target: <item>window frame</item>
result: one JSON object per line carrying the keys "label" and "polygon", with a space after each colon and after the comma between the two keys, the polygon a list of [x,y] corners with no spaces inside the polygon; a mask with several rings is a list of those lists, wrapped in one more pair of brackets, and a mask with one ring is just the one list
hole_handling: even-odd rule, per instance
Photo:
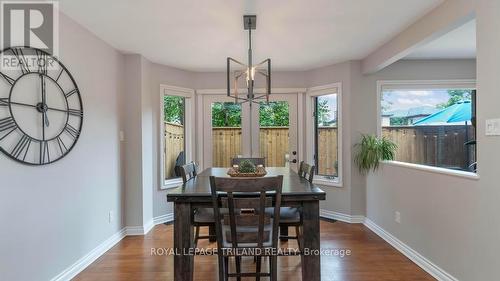
{"label": "window frame", "polygon": [[159,134],[160,140],[158,149],[160,156],[159,186],[161,190],[163,190],[177,187],[183,184],[182,178],[165,179],[164,147],[165,143],[164,135],[163,133],[165,129],[164,120],[164,96],[177,96],[185,98],[184,103],[185,110],[184,113],[184,131],[185,133],[184,138],[185,142],[184,146],[186,163],[193,161],[195,153],[194,148],[195,148],[193,140],[195,125],[194,127],[195,113],[194,107],[195,105],[195,97],[194,90],[185,88],[167,85],[160,85],[160,112],[159,127],[160,129]]}
{"label": "window frame", "polygon": [[306,138],[305,147],[306,157],[303,159],[309,163],[314,163],[315,145],[316,138],[315,133],[315,126],[308,126],[308,124],[314,124],[315,120],[314,112],[315,110],[315,105],[314,98],[335,93],[337,94],[337,141],[338,173],[337,179],[330,179],[324,176],[314,174],[313,184],[336,187],[343,187],[343,169],[342,130],[343,123],[342,122],[343,117],[342,110],[342,83],[340,82],[335,83],[319,86],[308,88],[305,97],[305,132]]}
{"label": "window frame", "polygon": [[[477,90],[476,84],[476,80],[472,79],[453,79],[451,80],[380,80],[376,81],[377,93],[377,136],[382,137],[382,116],[381,118],[382,108],[381,104],[382,98],[383,90],[425,90],[448,89],[466,89]],[[382,163],[394,166],[403,167],[411,169],[430,172],[440,174],[450,175],[464,178],[475,179],[479,179],[479,169],[476,173],[472,172],[451,169],[427,165],[391,160],[384,160]],[[480,162],[476,153],[476,162]],[[477,122],[476,124],[476,140],[477,138]]]}

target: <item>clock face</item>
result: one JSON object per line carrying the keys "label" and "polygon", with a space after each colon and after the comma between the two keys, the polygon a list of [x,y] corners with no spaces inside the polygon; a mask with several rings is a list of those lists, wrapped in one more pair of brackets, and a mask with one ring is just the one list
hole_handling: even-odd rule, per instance
{"label": "clock face", "polygon": [[[72,149],[80,136],[83,120],[83,110],[80,92],[73,78],[63,64],[46,52],[33,48],[22,47],[14,48],[4,49],[0,54],[3,62],[0,72],[0,151],[15,160],[29,165],[43,165],[55,162],[68,154]],[[5,60],[10,63],[5,67]]]}

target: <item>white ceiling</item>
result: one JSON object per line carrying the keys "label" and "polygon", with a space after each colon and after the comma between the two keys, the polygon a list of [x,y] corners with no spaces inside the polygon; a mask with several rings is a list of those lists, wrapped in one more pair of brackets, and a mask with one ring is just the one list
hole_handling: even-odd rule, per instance
{"label": "white ceiling", "polygon": [[440,4],[444,0],[367,0],[363,1],[343,0],[203,0],[150,0],[146,1],[132,0],[60,0],[60,7],[63,12],[116,48],[126,53],[139,53],[154,62],[189,70],[204,71],[218,71],[224,69],[227,55],[245,62],[247,49],[247,34],[243,29],[242,18],[243,14],[257,14],[257,29],[253,38],[254,60],[259,61],[270,56],[274,70],[304,70],[354,59],[362,59],[419,18]]}
{"label": "white ceiling", "polygon": [[476,21],[472,20],[427,44],[419,48],[413,53],[406,57],[406,59],[461,59],[476,58]]}

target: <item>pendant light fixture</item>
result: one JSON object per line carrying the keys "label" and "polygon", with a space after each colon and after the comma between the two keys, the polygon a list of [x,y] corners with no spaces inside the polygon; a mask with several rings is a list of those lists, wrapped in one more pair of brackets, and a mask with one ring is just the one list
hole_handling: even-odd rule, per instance
{"label": "pendant light fixture", "polygon": [[[243,63],[230,57],[227,58],[227,96],[235,98],[235,103],[242,103],[249,102],[250,104],[257,103],[262,100],[269,102],[269,96],[271,93],[271,59],[267,59],[255,65],[253,64],[252,47],[252,30],[256,30],[256,15],[244,15],[243,18],[244,26],[244,30],[248,30],[249,43],[248,56],[248,64]],[[256,77],[259,76],[264,77],[265,81],[265,93],[257,95],[254,93]],[[245,79],[247,91],[246,95],[238,93],[239,84],[237,83],[243,79]]]}

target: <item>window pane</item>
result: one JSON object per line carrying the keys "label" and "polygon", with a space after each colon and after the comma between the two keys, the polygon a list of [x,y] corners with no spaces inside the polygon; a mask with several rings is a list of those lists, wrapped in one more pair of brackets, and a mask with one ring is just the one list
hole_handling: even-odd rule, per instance
{"label": "window pane", "polygon": [[331,94],[320,96],[315,98],[315,157],[316,173],[325,177],[333,179],[338,178],[338,129],[337,124],[338,120],[337,111],[337,94]]}
{"label": "window pane", "polygon": [[180,167],[185,164],[185,130],[184,125],[185,115],[185,98],[177,96],[164,96],[164,113],[165,131],[164,135],[165,139],[164,143],[165,143],[164,155],[165,179],[180,178]]}
{"label": "window pane", "polygon": [[287,162],[285,158],[287,157],[289,150],[289,104],[285,101],[277,101],[273,102],[261,102],[259,109],[259,119],[260,131],[259,135],[260,147],[260,156],[265,158],[266,165],[272,167],[284,167]]}
{"label": "window pane", "polygon": [[472,125],[473,99],[473,90],[467,89],[437,89],[435,90],[386,90],[382,92],[381,103],[381,121],[383,136],[395,142],[398,146],[395,160],[399,161],[440,167],[460,170],[475,171],[475,129]]}
{"label": "window pane", "polygon": [[241,105],[239,104],[228,102],[216,102],[211,104],[212,116],[212,136],[213,150],[212,167],[230,167],[230,159],[242,154],[241,153],[241,136],[242,132],[241,125]]}

